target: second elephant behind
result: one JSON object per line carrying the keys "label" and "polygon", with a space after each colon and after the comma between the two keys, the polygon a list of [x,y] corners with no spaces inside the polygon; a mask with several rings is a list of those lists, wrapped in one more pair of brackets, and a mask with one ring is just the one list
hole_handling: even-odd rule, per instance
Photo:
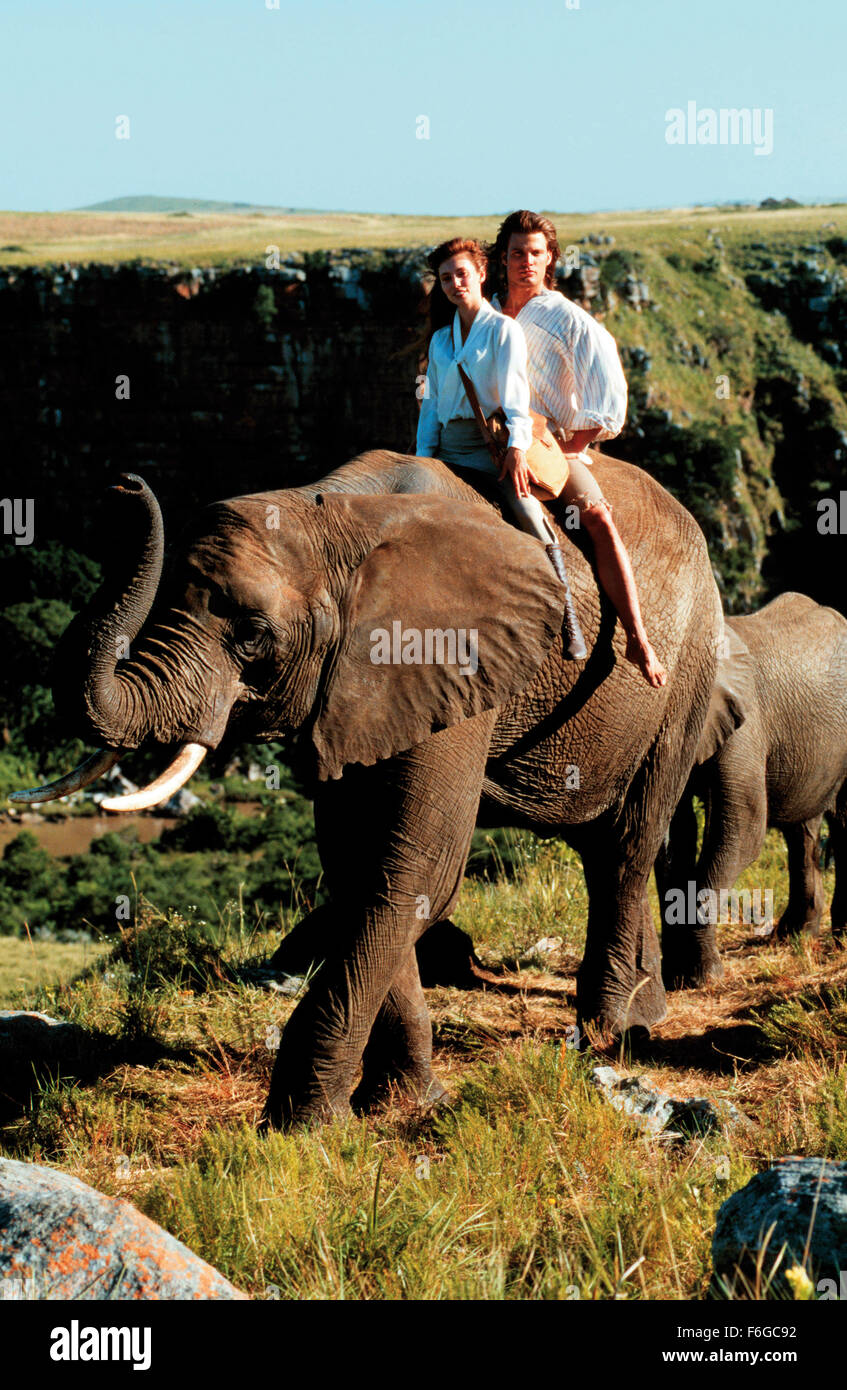
{"label": "second elephant behind", "polygon": [[[833,936],[843,937],[847,923],[847,621],[841,614],[798,593],[785,593],[752,615],[727,619],[730,655],[722,674],[745,713],[744,722],[725,741],[707,720],[693,771],[656,866],[663,917],[663,957],[665,986],[692,982],[692,962],[701,962],[701,984],[722,974],[714,921],[680,920],[670,909],[683,893],[689,905],[704,888],[718,896],[732,889],[742,871],[760,856],[768,827],[780,828],[788,844],[789,901],[776,927],[778,934],[819,933],[825,900],[819,861],[819,837],[823,816],[827,817],[836,878],[831,914]],[[698,858],[694,796],[702,799],[705,811],[703,845]]]}

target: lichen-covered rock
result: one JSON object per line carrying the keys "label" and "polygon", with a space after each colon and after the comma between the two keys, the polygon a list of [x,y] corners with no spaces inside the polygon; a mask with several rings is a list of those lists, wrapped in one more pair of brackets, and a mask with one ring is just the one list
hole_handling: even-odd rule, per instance
{"label": "lichen-covered rock", "polygon": [[759,1261],[763,1280],[774,1269],[781,1251],[786,1247],[772,1286],[773,1291],[791,1296],[783,1274],[795,1265],[804,1267],[814,1282],[822,1278],[839,1280],[840,1270],[847,1269],[847,1163],[820,1159],[792,1157],[784,1159],[754,1178],[725,1202],[718,1211],[712,1249],[714,1273],[732,1286],[738,1268],[749,1281]]}
{"label": "lichen-covered rock", "polygon": [[20,1289],[19,1297],[36,1299],[133,1300],[239,1300],[247,1298],[217,1271],[123,1199],[107,1197],[72,1176],[45,1167],[19,1161],[0,1159],[0,1288]]}
{"label": "lichen-covered rock", "polygon": [[592,1078],[596,1087],[615,1109],[624,1113],[642,1133],[660,1134],[670,1122],[672,1115],[669,1098],[650,1087],[637,1077],[621,1078],[613,1068],[598,1066],[593,1069]]}
{"label": "lichen-covered rock", "polygon": [[638,1129],[645,1133],[680,1139],[690,1136],[724,1131],[745,1122],[745,1118],[731,1103],[720,1101],[716,1102],[700,1097],[683,1100],[675,1099],[653,1087],[641,1077],[621,1077],[612,1067],[598,1066],[592,1070],[592,1082],[614,1108],[626,1115]]}

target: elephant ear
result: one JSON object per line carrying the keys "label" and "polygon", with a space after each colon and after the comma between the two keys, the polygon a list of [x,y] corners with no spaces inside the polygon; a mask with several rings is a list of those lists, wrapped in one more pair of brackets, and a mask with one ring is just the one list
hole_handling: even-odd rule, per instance
{"label": "elephant ear", "polygon": [[745,720],[755,701],[755,670],[753,658],[746,643],[725,619],[724,638],[718,650],[718,663],[709,706],[697,751],[696,762],[701,765],[714,755]]}
{"label": "elephant ear", "polygon": [[341,641],[327,670],[311,732],[320,779],[338,778],[348,763],[372,764],[425,741],[432,733],[501,705],[531,681],[561,630],[564,596],[540,541],[507,524],[492,510],[477,504],[425,495],[346,497],[324,494],[321,498],[329,537],[339,536],[366,552],[351,577],[341,605]]}

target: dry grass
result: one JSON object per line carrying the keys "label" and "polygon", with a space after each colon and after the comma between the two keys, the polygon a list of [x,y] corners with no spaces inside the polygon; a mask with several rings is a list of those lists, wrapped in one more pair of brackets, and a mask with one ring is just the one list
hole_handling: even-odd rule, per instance
{"label": "dry grass", "polygon": [[8,1007],[8,1002],[39,986],[48,986],[73,975],[93,964],[102,956],[106,948],[97,943],[86,943],[24,940],[9,936],[0,936],[0,1009]]}
{"label": "dry grass", "polygon": [[[640,1057],[602,1059],[640,1073],[672,1096],[731,1100],[749,1121],[733,1131],[679,1144],[640,1135],[595,1093],[588,1074],[594,1059],[568,1047],[586,907],[581,873],[570,852],[526,839],[515,879],[466,883],[458,914],[503,982],[468,992],[443,987],[427,992],[435,1030],[436,1071],[448,1084],[455,1103],[437,1115],[423,1116],[400,1096],[371,1117],[260,1141],[256,1133],[278,1035],[295,1004],[250,986],[219,982],[200,992],[101,971],[18,999],[75,1021],[111,1044],[63,1080],[47,1081],[0,1130],[0,1141],[9,1155],[59,1165],[104,1191],[127,1197],[257,1297],[402,1299],[701,1298],[709,1288],[711,1235],[718,1206],[759,1167],[786,1153],[847,1157],[847,957],[827,931],[813,948],[754,940],[744,927],[724,929],[725,980],[718,986],[670,995],[667,1016]],[[786,869],[778,839],[772,837],[755,873],[784,898]],[[510,967],[542,936],[559,933],[564,943],[543,969]],[[234,940],[224,953],[237,959],[241,948]]]}

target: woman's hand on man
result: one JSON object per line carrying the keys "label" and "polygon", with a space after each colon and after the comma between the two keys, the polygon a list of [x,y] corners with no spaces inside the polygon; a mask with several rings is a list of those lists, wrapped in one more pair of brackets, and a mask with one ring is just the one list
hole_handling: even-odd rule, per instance
{"label": "woman's hand on man", "polygon": [[528,465],[524,451],[510,446],[504,455],[498,478],[502,481],[507,475],[511,476],[517,497],[531,497],[530,483],[538,483],[538,479]]}

